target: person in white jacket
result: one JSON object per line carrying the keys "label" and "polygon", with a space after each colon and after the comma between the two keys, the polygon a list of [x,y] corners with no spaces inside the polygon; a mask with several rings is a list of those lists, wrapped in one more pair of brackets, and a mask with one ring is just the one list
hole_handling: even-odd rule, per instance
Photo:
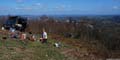
{"label": "person in white jacket", "polygon": [[45,29],[43,29],[42,36],[42,43],[47,43],[47,37],[48,39],[47,35],[47,31],[46,33]]}

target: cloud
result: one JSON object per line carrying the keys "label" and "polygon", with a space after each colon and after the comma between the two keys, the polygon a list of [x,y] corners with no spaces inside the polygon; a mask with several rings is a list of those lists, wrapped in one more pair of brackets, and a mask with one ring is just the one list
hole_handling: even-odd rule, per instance
{"label": "cloud", "polygon": [[120,2],[120,0],[112,0],[115,1]]}
{"label": "cloud", "polygon": [[117,10],[120,9],[120,7],[118,6],[113,6],[113,9]]}
{"label": "cloud", "polygon": [[35,3],[35,5],[39,6],[43,5],[40,3]]}
{"label": "cloud", "polygon": [[59,10],[64,10],[66,6],[62,5],[57,6],[55,8]]}
{"label": "cloud", "polygon": [[32,5],[33,7],[40,8],[47,8],[48,7],[47,4],[37,3],[36,3]]}
{"label": "cloud", "polygon": [[8,7],[0,6],[0,10],[6,11],[4,10],[10,10],[12,8]]}
{"label": "cloud", "polygon": [[25,1],[23,0],[16,0],[17,3],[21,3]]}
{"label": "cloud", "polygon": [[14,9],[19,10],[29,10],[29,11],[34,9],[31,7],[17,7]]}
{"label": "cloud", "polygon": [[60,11],[65,10],[67,8],[66,5],[59,5],[54,8]]}
{"label": "cloud", "polygon": [[24,5],[26,4],[22,4],[14,9],[18,10],[32,10],[39,9],[43,7],[43,4],[39,3],[36,3],[32,4],[28,6]]}
{"label": "cloud", "polygon": [[54,8],[60,11],[69,10],[71,10],[72,7],[69,5],[59,5]]}

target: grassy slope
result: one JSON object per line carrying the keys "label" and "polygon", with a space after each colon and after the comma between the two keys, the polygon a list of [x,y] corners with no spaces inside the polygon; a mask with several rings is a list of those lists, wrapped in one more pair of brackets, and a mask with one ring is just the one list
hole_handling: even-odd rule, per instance
{"label": "grassy slope", "polygon": [[[102,46],[97,46],[100,44],[96,45],[97,43],[92,44],[88,42],[84,41],[80,41],[72,39],[60,37],[58,37],[56,38],[60,39],[60,41],[62,45],[60,48],[57,48],[52,45],[56,42],[57,42],[57,39],[54,39],[55,37],[54,38],[50,36],[47,44],[41,44],[41,42],[35,41],[36,42],[27,41],[27,43],[19,40],[20,39],[13,39],[9,38],[6,40],[0,39],[0,60],[91,60],[89,59],[94,60],[92,59],[97,60],[99,59],[97,58],[101,58],[105,56],[104,53],[105,50],[104,50]],[[3,35],[1,35],[0,37],[1,39]]]}
{"label": "grassy slope", "polygon": [[29,42],[25,43],[21,41],[15,40],[13,40],[9,41],[11,40],[8,40],[4,41],[0,41],[0,60],[65,60],[65,59],[64,55],[59,53],[59,48],[55,48],[50,42],[47,44],[42,44],[39,42]]}

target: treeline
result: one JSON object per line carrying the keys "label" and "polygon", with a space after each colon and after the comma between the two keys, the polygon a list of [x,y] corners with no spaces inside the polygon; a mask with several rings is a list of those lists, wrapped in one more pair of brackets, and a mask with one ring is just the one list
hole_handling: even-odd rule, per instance
{"label": "treeline", "polygon": [[2,26],[8,18],[7,16],[0,16],[0,27],[2,27]]}

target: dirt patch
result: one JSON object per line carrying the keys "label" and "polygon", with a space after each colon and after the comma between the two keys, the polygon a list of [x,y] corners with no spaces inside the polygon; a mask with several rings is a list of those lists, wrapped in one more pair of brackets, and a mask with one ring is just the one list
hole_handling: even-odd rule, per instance
{"label": "dirt patch", "polygon": [[88,55],[87,51],[85,52],[86,51],[82,52],[84,51],[80,51],[76,49],[64,49],[61,53],[65,55],[66,57],[71,58],[75,60],[79,59]]}
{"label": "dirt patch", "polygon": [[69,58],[68,59],[72,58],[70,59],[79,60],[97,60],[102,59],[100,60],[105,60],[106,58],[100,55],[98,51],[94,52],[87,51],[89,50],[87,48],[75,49],[77,48],[73,49],[66,49],[62,50],[62,52],[61,53],[65,55],[65,57]]}

